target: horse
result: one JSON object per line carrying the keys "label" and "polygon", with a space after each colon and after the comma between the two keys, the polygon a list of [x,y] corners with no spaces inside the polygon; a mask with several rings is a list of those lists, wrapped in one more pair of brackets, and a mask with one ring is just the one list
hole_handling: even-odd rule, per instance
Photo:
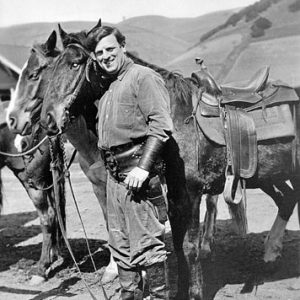
{"label": "horse", "polygon": [[[40,283],[47,278],[48,274],[49,268],[54,261],[61,256],[62,235],[57,218],[57,210],[59,209],[61,213],[64,223],[65,217],[65,206],[64,183],[64,179],[60,179],[60,187],[59,208],[57,208],[54,197],[53,184],[51,172],[49,167],[51,162],[49,146],[46,142],[42,144],[36,150],[23,156],[19,156],[19,151],[15,145],[15,141],[16,135],[10,131],[6,123],[0,124],[0,148],[2,152],[14,155],[15,156],[8,156],[5,154],[0,154],[0,169],[6,166],[10,169],[25,189],[28,195],[32,201],[37,211],[39,218],[43,237],[41,254],[39,260],[31,272],[31,284],[36,284]],[[45,131],[34,125],[33,132],[22,139],[21,146],[21,151],[26,151],[33,148],[45,135]],[[2,207],[2,181],[0,176],[0,207]]]}
{"label": "horse", "polygon": [[[186,142],[184,150],[179,148],[177,142],[192,134],[195,128],[186,126],[185,132],[181,131],[181,137],[175,132],[176,140],[171,137],[166,146],[164,156],[166,163],[166,178],[168,187],[169,217],[172,230],[174,248],[180,262],[185,262],[178,264],[178,290],[177,299],[189,299],[188,293],[192,299],[198,299],[202,294],[202,279],[201,270],[197,260],[198,256],[199,232],[199,205],[202,194],[201,185],[195,167],[196,156],[193,148],[191,149],[191,141]],[[68,34],[60,28],[60,34],[65,48],[56,63],[54,72],[44,100],[41,117],[47,126],[50,134],[54,134],[65,131],[84,111],[95,108],[94,101],[99,98],[108,85],[105,77],[97,67],[96,63],[91,59],[91,53],[89,35],[92,35],[92,31],[86,34],[86,38],[80,38]],[[193,82],[157,66],[146,64],[149,66],[157,71],[163,76],[171,97],[190,98],[199,89]],[[209,214],[205,221],[210,225],[214,222],[216,214],[216,204],[217,194],[212,191],[207,199]],[[189,256],[189,266],[186,265],[182,247],[185,234],[188,228],[189,240],[191,244]],[[147,64],[141,60],[132,56],[136,63]],[[207,236],[202,242],[207,245],[211,237]],[[173,104],[171,115],[175,116],[177,112]],[[183,122],[175,117],[175,126]],[[206,226],[207,231],[213,232],[213,226]],[[184,160],[180,157],[179,151],[183,152]],[[191,283],[186,282],[187,275]]]}
{"label": "horse", "polygon": [[[171,110],[176,130],[174,134],[174,142],[177,146],[183,159],[184,177],[179,177],[186,184],[188,192],[184,205],[188,204],[192,223],[189,232],[190,244],[189,258],[190,278],[189,297],[186,290],[180,290],[180,284],[178,289],[181,294],[181,299],[202,299],[202,291],[201,266],[198,265],[199,255],[199,205],[203,194],[217,195],[223,192],[225,183],[227,160],[226,147],[217,144],[212,141],[197,127],[190,123],[185,122],[194,112],[193,99],[198,97],[199,87],[203,83],[190,78],[186,78],[165,70],[161,74],[165,81],[171,97]],[[55,64],[55,70],[52,75],[52,79],[45,96],[41,116],[42,122],[48,126],[48,130],[52,135],[59,131],[64,131],[69,126],[70,120],[89,104],[87,94],[95,94],[92,103],[102,94],[98,92],[102,83],[105,87],[105,77],[98,68],[91,55],[95,43],[93,33],[86,40],[74,39],[66,33],[61,31],[61,37],[65,47],[58,60]],[[273,198],[278,207],[278,215],[266,240],[264,258],[264,262],[274,262],[280,255],[284,230],[290,216],[296,204],[300,188],[295,184],[299,172],[299,168],[294,172],[287,168],[292,159],[292,140],[283,138],[258,144],[258,167],[255,176],[247,180],[247,188],[260,188]],[[172,215],[174,211],[179,215],[184,211],[180,201],[176,203],[176,198],[171,197],[170,220],[172,226]],[[178,244],[176,229],[181,226],[177,224],[172,230],[174,242],[179,248],[182,238]],[[166,174],[168,180],[178,183],[173,177]],[[167,147],[168,157],[172,157],[171,147]],[[291,182],[292,188],[284,182],[288,178]],[[178,174],[178,170],[174,169],[169,173]],[[299,160],[299,152],[297,152],[297,163]],[[183,186],[182,181],[179,186]]]}
{"label": "horse", "polygon": [[[10,129],[14,132],[24,135],[29,134],[34,126],[39,123],[39,118],[44,96],[53,68],[54,62],[58,59],[60,52],[56,47],[57,38],[55,30],[50,35],[45,43],[34,45],[29,58],[25,64],[20,76],[14,98],[9,105],[7,113],[7,122]],[[99,152],[97,148],[97,140],[95,131],[90,129],[91,127],[90,122],[81,117],[69,127],[65,134],[65,136],[75,148],[79,154],[78,159],[80,166],[84,173],[92,184],[93,190],[102,209],[105,218],[106,220],[106,171]],[[117,267],[112,257],[102,277],[102,283],[107,283],[113,280],[117,275]]]}

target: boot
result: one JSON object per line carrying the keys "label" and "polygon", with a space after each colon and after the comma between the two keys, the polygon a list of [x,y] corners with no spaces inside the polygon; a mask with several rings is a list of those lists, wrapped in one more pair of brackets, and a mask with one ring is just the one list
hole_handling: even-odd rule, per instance
{"label": "boot", "polygon": [[119,279],[121,287],[121,293],[120,300],[143,300],[143,289],[142,287],[143,285],[141,273],[135,270],[126,270],[118,266]]}
{"label": "boot", "polygon": [[147,277],[149,286],[150,300],[158,300],[160,299],[169,300],[169,297],[167,287],[167,278],[166,273],[165,262],[161,262],[154,264],[146,269]]}

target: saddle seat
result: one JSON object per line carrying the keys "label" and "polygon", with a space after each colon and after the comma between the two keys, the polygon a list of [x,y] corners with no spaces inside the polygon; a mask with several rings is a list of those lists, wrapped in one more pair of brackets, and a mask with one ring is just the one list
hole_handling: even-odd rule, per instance
{"label": "saddle seat", "polygon": [[230,83],[225,84],[221,85],[221,87],[222,93],[225,98],[229,97],[231,97],[229,98],[242,96],[244,99],[244,95],[253,94],[257,93],[265,88],[269,75],[270,66],[264,66],[256,72],[250,80]]}

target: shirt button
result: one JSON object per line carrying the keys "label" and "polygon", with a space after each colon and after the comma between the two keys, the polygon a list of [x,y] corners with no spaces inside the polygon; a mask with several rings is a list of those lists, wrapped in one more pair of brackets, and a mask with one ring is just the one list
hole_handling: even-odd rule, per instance
{"label": "shirt button", "polygon": [[106,119],[108,119],[108,113],[106,116]]}

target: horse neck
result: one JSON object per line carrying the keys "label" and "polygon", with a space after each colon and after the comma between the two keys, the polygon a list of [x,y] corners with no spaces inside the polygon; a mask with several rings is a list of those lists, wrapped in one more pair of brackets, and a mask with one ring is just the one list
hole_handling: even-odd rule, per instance
{"label": "horse neck", "polygon": [[148,67],[155,71],[163,76],[164,75],[169,73],[171,72],[167,70],[154,64],[147,62],[146,61],[142,59],[137,57],[130,52],[127,52],[127,56],[133,60],[134,62],[135,63],[144,66]]}
{"label": "horse neck", "polygon": [[100,160],[101,159],[99,149],[98,151],[97,144],[98,140],[96,135],[92,131],[88,129],[87,124],[83,116],[80,115],[74,119],[70,125],[65,133],[66,137],[78,152],[83,159],[90,165]]}

